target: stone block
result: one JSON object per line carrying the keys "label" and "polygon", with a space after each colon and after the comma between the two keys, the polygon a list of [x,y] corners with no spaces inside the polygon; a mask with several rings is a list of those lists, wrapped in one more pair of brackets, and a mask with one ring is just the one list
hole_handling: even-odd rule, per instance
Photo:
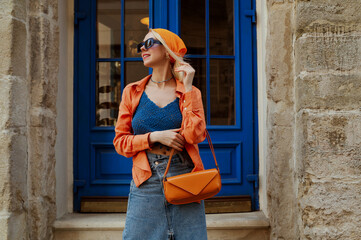
{"label": "stone block", "polygon": [[[311,32],[315,30],[312,26],[312,24],[321,20],[325,22],[331,22],[336,23],[343,26],[347,28],[348,25],[353,25],[359,28],[354,30],[360,31],[361,27],[361,9],[359,0],[350,0],[346,1],[342,0],[334,0],[330,1],[320,0],[307,1],[301,0],[303,1],[296,1],[295,9],[296,23],[297,34],[297,38],[306,32]],[[335,29],[330,31],[337,32],[342,29]]]}
{"label": "stone block", "polygon": [[305,172],[314,176],[321,179],[331,178],[334,179],[351,179],[360,178],[361,174],[361,149],[351,149],[341,152],[332,153],[330,152],[315,152],[307,154],[304,158],[304,161],[306,161],[305,167]]}
{"label": "stone block", "polygon": [[41,41],[39,38],[39,33],[41,30],[41,24],[40,17],[36,16],[29,16],[28,22],[29,28],[29,57],[31,60],[29,63],[29,74],[31,78],[31,80],[41,79],[42,75],[41,72],[41,64],[45,64],[41,62]]}
{"label": "stone block", "polygon": [[284,101],[272,102],[270,101],[268,104],[269,112],[272,114],[269,114],[270,122],[271,126],[278,126],[289,127],[293,124],[294,120],[294,117],[293,104]]}
{"label": "stone block", "polygon": [[28,168],[27,155],[27,138],[25,134],[25,128],[19,132],[14,134],[12,138],[11,145],[11,159],[10,157],[11,165],[11,189],[12,195],[11,202],[11,206],[10,210],[14,212],[21,212],[27,209],[27,204],[27,172]]}
{"label": "stone block", "polygon": [[58,19],[58,1],[52,1],[50,0],[49,3],[49,15],[52,16],[53,19],[57,21]]}
{"label": "stone block", "polygon": [[27,99],[27,86],[25,81],[19,77],[9,76],[3,75],[0,79],[0,129],[4,129],[14,127],[22,127],[26,125]]}
{"label": "stone block", "polygon": [[54,222],[56,218],[56,203],[49,199],[39,196],[35,196],[29,199],[29,209],[28,216],[29,214],[29,219],[28,223],[31,230],[29,233],[31,239],[53,239],[53,231],[52,227]]}
{"label": "stone block", "polygon": [[303,130],[305,134],[305,141],[304,146],[310,153],[313,152],[323,153],[327,152],[332,153],[341,153],[347,150],[358,149],[361,143],[361,113],[349,112],[339,112],[323,113],[307,111],[304,111],[301,116],[301,121],[305,123]]}
{"label": "stone block", "polygon": [[270,13],[269,19],[272,19],[272,24],[269,25],[269,34],[266,47],[268,53],[266,57],[267,89],[267,94],[268,98],[277,103],[281,101],[288,105],[292,104],[293,100],[293,83],[294,83],[292,70],[293,66],[293,42],[292,35],[294,30],[290,27],[279,27],[282,26],[292,26],[293,22],[292,11],[292,4],[277,4],[277,7],[272,7],[272,11]]}
{"label": "stone block", "polygon": [[300,74],[296,80],[296,107],[297,111],[304,108],[311,109],[343,110],[351,110],[360,108],[361,96],[361,74],[352,73],[339,75],[329,73],[325,74]]}
{"label": "stone block", "polygon": [[11,75],[20,76],[24,78],[25,79],[27,75],[27,59],[26,55],[27,37],[27,32],[25,23],[18,20],[13,20],[12,45],[11,67],[12,68]]}
{"label": "stone block", "polygon": [[302,185],[300,204],[300,210],[303,226],[301,239],[352,239],[357,240],[361,235],[361,210],[359,197],[361,194],[361,181],[351,181],[353,182],[337,181],[325,182],[306,177],[305,181]]}
{"label": "stone block", "polygon": [[11,194],[10,179],[10,170],[11,168],[9,158],[10,160],[11,152],[10,144],[11,140],[11,134],[6,131],[2,130],[0,133],[0,212],[7,211],[10,207]]}
{"label": "stone block", "polygon": [[21,211],[24,210],[24,204],[27,198],[27,142],[25,134],[25,128],[23,129],[18,129],[4,130],[0,132],[0,203],[1,208],[11,212]]}
{"label": "stone block", "polygon": [[1,211],[0,218],[0,238],[3,239],[8,239],[9,231],[8,227],[9,223],[9,219],[10,215],[9,213],[5,211]]}
{"label": "stone block", "polygon": [[281,236],[285,239],[293,239],[295,228],[295,215],[296,197],[294,189],[293,151],[294,131],[293,127],[276,126],[271,129],[269,140],[268,161],[267,178],[268,209],[270,213],[271,233],[271,239],[276,238],[273,236]]}
{"label": "stone block", "polygon": [[30,13],[33,14],[41,15],[42,13],[44,14],[48,14],[49,2],[54,2],[50,0],[31,0],[33,1],[29,2],[28,7]]}
{"label": "stone block", "polygon": [[4,17],[14,17],[24,22],[26,21],[26,0],[2,0],[0,6],[0,19]]}
{"label": "stone block", "polygon": [[300,141],[296,144],[300,148],[297,152],[297,157],[300,168],[301,175],[307,174],[322,179],[350,180],[357,179],[361,179],[361,150],[359,146],[361,145],[361,113],[358,114],[353,112],[349,113],[345,112],[331,113],[327,114],[314,112],[303,112],[300,116],[297,122],[298,130],[296,138]]}
{"label": "stone block", "polygon": [[0,15],[0,22],[1,20],[0,29],[0,34],[1,38],[0,45],[0,56],[1,54],[0,63],[0,74],[9,74],[11,66],[11,57],[12,39],[13,39],[12,35],[13,23],[12,19],[6,16],[4,16]]}
{"label": "stone block", "polygon": [[0,29],[1,40],[0,45],[0,52],[1,56],[0,63],[0,74],[20,76],[24,78],[26,77],[26,38],[27,36],[25,23],[13,18],[10,16],[0,16],[0,22],[1,20]]}
{"label": "stone block", "polygon": [[56,120],[55,122],[56,115],[52,110],[45,108],[35,107],[30,109],[30,126],[35,127],[45,127],[49,129],[56,129]]}
{"label": "stone block", "polygon": [[13,13],[15,18],[19,19],[25,23],[26,22],[27,14],[27,6],[26,8],[27,1],[25,0],[13,0],[13,9],[15,9],[11,12]]}
{"label": "stone block", "polygon": [[361,66],[361,35],[356,35],[352,36],[331,36],[303,37],[296,40],[295,47],[295,72],[297,77],[302,71],[313,72],[326,72],[330,70],[337,71],[347,71],[359,69]]}
{"label": "stone block", "polygon": [[29,181],[29,193],[31,196],[42,197],[47,198],[51,202],[55,202],[55,149],[54,151],[55,142],[56,130],[43,127],[30,127],[29,132],[29,149],[32,149],[29,153],[29,160],[31,163],[29,166],[28,175]]}
{"label": "stone block", "polygon": [[56,130],[45,127],[29,127],[29,149],[30,149],[28,158],[30,163],[28,170],[28,202],[29,208],[28,217],[29,229],[31,229],[30,236],[31,239],[52,239],[52,225],[56,218],[55,185],[55,150],[54,150]]}
{"label": "stone block", "polygon": [[0,129],[2,130],[6,128],[9,122],[10,117],[11,113],[10,108],[11,108],[10,104],[11,100],[10,101],[11,89],[11,82],[9,78],[3,77],[1,78],[0,79]]}
{"label": "stone block", "polygon": [[48,19],[41,17],[30,17],[31,35],[30,45],[32,46],[30,52],[30,57],[32,60],[30,63],[31,99],[31,105],[34,107],[41,107],[50,108],[54,113],[56,110],[56,97],[57,91],[58,63],[59,59],[58,46],[59,31],[58,26],[53,26]]}
{"label": "stone block", "polygon": [[[17,239],[26,239],[27,233],[27,225],[26,214],[25,212],[19,213],[15,212],[17,213],[12,212],[8,220],[7,229],[8,227],[8,238],[6,239]],[[1,238],[4,239],[6,238]]]}

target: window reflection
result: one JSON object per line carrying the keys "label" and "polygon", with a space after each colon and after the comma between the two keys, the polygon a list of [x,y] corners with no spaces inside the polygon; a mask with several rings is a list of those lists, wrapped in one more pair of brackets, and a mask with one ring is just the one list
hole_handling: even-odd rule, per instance
{"label": "window reflection", "polygon": [[234,94],[235,90],[234,77],[234,60],[216,59],[210,59],[210,85],[211,125],[235,125],[235,99]]}
{"label": "window reflection", "polygon": [[209,0],[209,33],[210,55],[234,55],[234,23],[233,4],[233,0],[225,0],[221,1],[217,0]]}
{"label": "window reflection", "polygon": [[118,109],[120,101],[120,62],[97,62],[96,81],[96,126],[114,126],[118,115]]}
{"label": "window reflection", "polygon": [[[234,6],[232,0],[217,1],[215,0],[201,0],[199,1],[181,0],[181,36],[185,43],[188,49],[187,54],[198,55],[205,55],[203,59],[192,59],[192,65],[196,71],[196,75],[193,84],[201,89],[206,116],[208,111],[210,111],[210,118],[208,124],[213,125],[235,125],[235,88],[234,59],[224,59],[221,55],[234,56]],[[209,19],[209,29],[206,28],[206,1],[208,1]],[[207,110],[207,94],[210,100],[209,106],[211,108]],[[208,38],[209,46],[206,46],[207,30],[209,34]],[[211,92],[206,92],[207,86]],[[208,65],[206,59],[210,60]],[[207,50],[210,52],[207,57]],[[205,73],[209,71],[209,76]]]}
{"label": "window reflection", "polygon": [[125,40],[124,44],[125,50],[125,57],[137,57],[141,56],[137,52],[136,47],[139,42],[143,41],[144,37],[148,33],[149,23],[149,0],[125,0]]}
{"label": "window reflection", "polygon": [[120,45],[121,33],[120,29],[121,19],[120,17],[121,13],[121,4],[119,0],[97,0],[97,31],[96,56],[99,58],[120,58]]}
{"label": "window reflection", "polygon": [[197,54],[202,55],[206,54],[206,33],[205,10],[205,0],[192,1],[194,0],[181,0],[181,37],[184,41],[188,49],[187,54]]}

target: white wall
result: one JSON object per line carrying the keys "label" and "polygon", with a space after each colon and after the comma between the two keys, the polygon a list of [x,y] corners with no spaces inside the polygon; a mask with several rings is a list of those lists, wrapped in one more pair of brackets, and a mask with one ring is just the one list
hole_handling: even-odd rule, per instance
{"label": "white wall", "polygon": [[55,149],[56,157],[56,164],[55,168],[56,172],[56,192],[57,214],[57,219],[69,212],[72,212],[73,206],[73,193],[72,189],[73,175],[73,31],[73,12],[74,0],[68,0],[64,1],[60,0],[58,2],[59,26],[59,58],[58,90],[57,101],[57,136]]}
{"label": "white wall", "polygon": [[257,26],[257,61],[258,73],[257,71],[258,79],[258,102],[259,146],[259,186],[260,184],[259,193],[259,200],[260,208],[268,218],[267,201],[266,171],[267,147],[267,127],[266,123],[267,111],[266,74],[266,61],[265,63],[266,55],[266,47],[267,25],[268,18],[267,17],[267,4],[266,0],[256,0]]}

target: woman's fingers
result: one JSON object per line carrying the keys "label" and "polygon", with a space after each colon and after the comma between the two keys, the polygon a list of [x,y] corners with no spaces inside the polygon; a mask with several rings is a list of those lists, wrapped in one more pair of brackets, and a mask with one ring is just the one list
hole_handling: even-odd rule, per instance
{"label": "woman's fingers", "polygon": [[164,135],[160,138],[160,142],[165,145],[173,148],[179,151],[182,151],[184,147],[185,141],[184,137],[182,135],[178,133],[181,130],[179,129],[171,129],[169,130],[165,130],[162,135]]}
{"label": "woman's fingers", "polygon": [[184,147],[184,141],[182,141],[182,139],[177,137],[170,142],[170,147],[174,148],[179,151],[183,151],[182,150]]}
{"label": "woman's fingers", "polygon": [[183,144],[185,141],[184,137],[180,134],[178,134],[176,135],[177,139],[179,139]]}
{"label": "woman's fingers", "polygon": [[176,142],[177,143],[174,143],[171,147],[177,150],[178,151],[182,151],[183,149],[183,145],[180,144]]}

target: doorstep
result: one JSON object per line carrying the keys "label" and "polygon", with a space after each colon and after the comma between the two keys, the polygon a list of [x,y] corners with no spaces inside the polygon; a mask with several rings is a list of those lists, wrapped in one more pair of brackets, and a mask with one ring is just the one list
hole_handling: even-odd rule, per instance
{"label": "doorstep", "polygon": [[[71,213],[55,221],[53,226],[54,230],[55,240],[65,239],[70,240],[80,240],[84,239],[89,240],[98,239],[121,239],[122,232],[124,228],[125,218],[125,214],[114,213],[106,214],[100,213],[96,214],[82,213]],[[256,239],[258,240],[269,239],[269,222],[262,211],[254,211],[256,212],[238,213],[214,214],[206,214],[208,238],[209,240],[216,239],[228,240],[239,239],[245,239],[249,240]]]}

